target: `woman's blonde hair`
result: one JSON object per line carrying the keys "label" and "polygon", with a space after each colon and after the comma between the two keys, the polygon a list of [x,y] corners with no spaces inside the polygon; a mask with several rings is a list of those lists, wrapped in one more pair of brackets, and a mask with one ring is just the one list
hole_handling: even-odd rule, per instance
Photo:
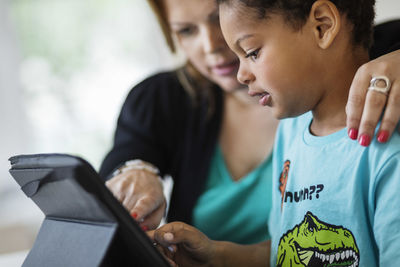
{"label": "woman's blonde hair", "polygon": [[171,30],[168,23],[165,12],[165,9],[163,5],[163,0],[148,0],[148,2],[151,8],[155,14],[164,36],[167,44],[172,53],[176,53],[176,47],[173,39]]}
{"label": "woman's blonde hair", "polygon": [[[214,100],[212,96],[213,95],[211,91],[214,86],[212,82],[211,82],[202,75],[200,73],[189,61],[186,65],[176,71],[177,72],[177,76],[181,84],[194,101],[198,101],[200,97],[205,95],[208,99],[210,104],[209,113],[213,111]],[[169,48],[172,53],[176,53],[176,47],[171,29],[167,20],[163,0],[147,0],[151,8],[155,14],[162,31],[167,44]]]}

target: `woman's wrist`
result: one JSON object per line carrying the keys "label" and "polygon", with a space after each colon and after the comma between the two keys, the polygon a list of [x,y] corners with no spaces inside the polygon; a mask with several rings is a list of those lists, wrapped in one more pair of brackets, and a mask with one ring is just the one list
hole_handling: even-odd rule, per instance
{"label": "woman's wrist", "polygon": [[133,159],[135,160],[130,160],[125,162],[123,165],[118,168],[112,173],[112,177],[126,172],[132,170],[142,170],[148,172],[157,176],[160,176],[160,172],[158,168],[152,164],[148,162],[138,159]]}

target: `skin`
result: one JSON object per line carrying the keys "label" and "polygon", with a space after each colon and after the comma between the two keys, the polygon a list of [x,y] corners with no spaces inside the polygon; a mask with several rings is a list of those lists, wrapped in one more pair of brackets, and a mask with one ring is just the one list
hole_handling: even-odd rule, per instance
{"label": "skin", "polygon": [[[218,84],[224,90],[224,107],[222,124],[219,141],[226,165],[233,180],[239,180],[265,160],[272,151],[275,131],[278,122],[270,112],[266,112],[265,107],[258,105],[256,100],[247,94],[247,89],[240,84],[236,77],[239,64],[238,58],[229,48],[223,38],[219,24],[218,9],[214,1],[194,0],[187,1],[173,0],[165,0],[164,3],[168,20],[173,34],[177,39],[180,48],[185,54],[190,62],[207,78]],[[155,229],[161,220],[165,207],[165,199],[156,176],[144,172],[140,170],[130,170],[109,180],[106,185],[135,217],[145,229]]]}
{"label": "skin", "polygon": [[205,235],[195,228],[184,223],[178,222],[174,222],[165,225],[154,231],[147,232],[148,236],[157,243],[157,247],[160,252],[164,254],[172,266],[231,266],[229,267],[242,266],[265,267],[269,260],[270,242],[268,241],[251,245],[241,245],[230,242],[220,241],[215,241],[208,239]]}
{"label": "skin", "polygon": [[[248,85],[254,95],[269,93],[268,99],[262,102],[269,105],[277,117],[282,118],[298,115],[312,109],[315,120],[311,130],[319,135],[325,135],[344,127],[346,120],[344,108],[346,104],[346,93],[352,81],[352,75],[341,76],[343,80],[334,79],[338,73],[356,72],[359,66],[367,60],[367,52],[365,48],[349,45],[351,33],[346,26],[347,22],[345,17],[341,16],[335,6],[330,1],[320,0],[313,5],[308,21],[300,32],[293,32],[283,21],[279,15],[272,15],[269,20],[255,21],[249,16],[249,10],[240,13],[235,7],[224,5],[220,7],[221,24],[225,37],[229,45],[237,54],[240,60],[241,64],[238,76],[240,81]],[[169,253],[164,253],[175,266],[264,266],[269,263],[270,243],[266,242],[249,246],[242,246],[227,242],[213,241],[208,239],[204,234],[192,227],[180,222],[174,222],[163,226],[156,230],[148,233],[150,237],[163,247],[170,247]],[[311,58],[312,64],[305,63],[300,70],[289,66],[298,60],[298,53],[293,52],[283,43],[296,41],[296,49],[306,54],[313,53]],[[292,81],[298,81],[299,77],[305,77],[305,81],[312,81],[299,89],[293,87],[281,79],[288,77]],[[285,77],[271,67],[286,69]],[[318,81],[315,80],[314,63],[318,66]],[[326,116],[326,112],[335,112],[339,116]],[[290,54],[287,59],[280,57],[280,53]],[[258,53],[252,54],[253,49],[259,49]],[[324,71],[329,66],[330,72]],[[349,51],[354,53],[349,56]],[[238,44],[238,40],[244,40]],[[328,123],[334,123],[333,127]],[[335,58],[336,62],[331,60]]]}
{"label": "skin", "polygon": [[[350,88],[348,100],[346,107],[347,122],[346,122],[349,132],[353,129],[357,134],[358,141],[364,135],[370,140],[374,135],[374,131],[381,115],[377,110],[382,110],[386,107],[381,120],[381,125],[378,131],[377,138],[379,142],[384,142],[388,140],[394,131],[400,118],[400,84],[398,78],[400,75],[400,68],[396,67],[400,60],[400,51],[398,50],[382,56],[361,66],[358,70],[354,78]],[[392,82],[391,90],[388,96],[372,91],[367,91],[371,78],[386,75]]]}
{"label": "skin", "polygon": [[[188,60],[207,78],[219,85],[225,91],[224,114],[219,140],[227,167],[233,179],[238,180],[257,166],[271,153],[274,139],[274,133],[277,123],[270,109],[256,104],[257,100],[248,96],[247,91],[236,81],[236,71],[238,67],[238,62],[236,57],[224,41],[221,29],[218,24],[217,9],[213,0],[163,0],[172,33],[176,38],[181,49],[187,56]],[[387,106],[384,114],[380,132],[385,132],[388,139],[395,128],[395,123],[400,119],[400,107],[398,99],[400,98],[400,83],[394,77],[400,77],[400,50],[360,66],[350,87],[349,99],[347,103],[346,114],[342,113],[342,117],[347,115],[347,127],[356,132],[355,138],[361,139],[362,135],[373,137],[373,130],[386,102]],[[132,170],[114,177],[105,184],[142,226],[144,230],[156,228],[160,222],[164,213],[166,204],[162,186],[156,176],[141,170]],[[386,75],[393,81],[392,89],[388,97],[367,90],[371,76]],[[306,64],[302,58],[302,64]]]}

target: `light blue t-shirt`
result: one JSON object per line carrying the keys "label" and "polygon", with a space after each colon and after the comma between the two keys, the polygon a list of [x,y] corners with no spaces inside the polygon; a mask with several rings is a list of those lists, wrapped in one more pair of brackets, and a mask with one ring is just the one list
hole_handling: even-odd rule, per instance
{"label": "light blue t-shirt", "polygon": [[364,147],[347,137],[346,128],[323,138],[310,135],[309,126],[312,120],[311,112],[300,117],[281,121],[277,134],[274,153],[273,172],[272,210],[269,223],[272,242],[271,247],[271,266],[334,266],[400,266],[400,135],[396,132],[387,144],[380,144],[374,140],[369,147]]}
{"label": "light blue t-shirt", "polygon": [[230,241],[242,244],[250,244],[260,242],[269,239],[267,223],[271,205],[271,186],[272,164],[272,155],[255,169],[244,177],[237,181],[233,181],[231,176],[228,171],[220,148],[218,145],[211,162],[208,179],[203,192],[196,204],[193,213],[193,225],[207,235],[210,239]]}

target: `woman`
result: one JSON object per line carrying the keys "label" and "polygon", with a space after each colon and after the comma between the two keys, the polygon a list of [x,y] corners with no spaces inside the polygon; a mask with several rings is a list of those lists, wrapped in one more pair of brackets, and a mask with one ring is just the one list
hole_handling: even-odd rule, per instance
{"label": "woman", "polygon": [[[158,175],[170,174],[175,179],[167,221],[181,221],[194,225],[214,240],[227,240],[245,244],[259,242],[268,239],[266,225],[270,203],[269,191],[271,179],[271,154],[277,122],[266,109],[256,103],[239,84],[236,79],[238,61],[226,44],[220,30],[217,8],[213,0],[170,0],[148,1],[157,14],[170,48],[174,51],[173,35],[177,39],[179,46],[188,57],[188,64],[178,71],[158,74],[147,79],[135,87],[128,96],[119,117],[114,146],[104,161],[100,172],[102,176],[111,178],[107,183],[108,187],[139,222],[144,230],[156,228],[164,213],[166,205]],[[362,135],[373,136],[373,132],[367,127],[376,124],[385,103],[366,94],[371,75],[385,68],[399,75],[400,51],[373,61],[361,68],[354,79],[348,105],[348,122],[350,138],[356,139]],[[389,121],[398,121],[400,116],[399,105],[394,103],[394,99],[399,98],[400,88],[397,80],[393,85],[382,125],[385,136],[381,137],[381,141],[387,140],[395,127]],[[113,177],[108,176],[115,168],[120,168]],[[128,162],[133,159],[139,159],[143,161]]]}

